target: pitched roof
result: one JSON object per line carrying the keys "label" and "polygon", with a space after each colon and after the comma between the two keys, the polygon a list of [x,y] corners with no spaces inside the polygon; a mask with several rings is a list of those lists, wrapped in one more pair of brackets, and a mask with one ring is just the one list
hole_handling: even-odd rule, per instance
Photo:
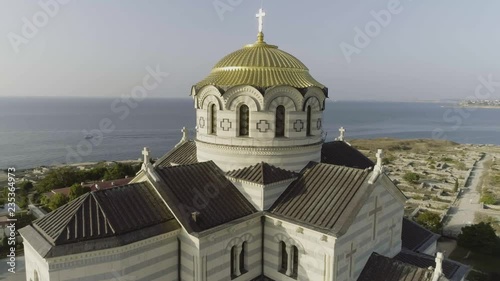
{"label": "pitched roof", "polygon": [[278,182],[290,179],[297,177],[297,174],[291,171],[285,170],[274,166],[264,162],[262,162],[255,165],[236,170],[230,171],[226,173],[226,176],[264,185]]}
{"label": "pitched roof", "polygon": [[[435,267],[435,257],[421,253],[417,253],[404,249],[393,258],[396,260],[422,268]],[[445,259],[442,263],[442,269],[445,276],[447,278],[450,280],[461,280],[468,272],[470,268],[467,266],[451,260]]]}
{"label": "pitched roof", "polygon": [[374,252],[370,257],[357,280],[360,281],[428,281],[432,280],[433,271],[431,271],[426,268],[422,268],[383,256]]}
{"label": "pitched roof", "polygon": [[196,143],[191,140],[184,142],[174,148],[166,154],[156,161],[155,166],[162,167],[168,167],[178,165],[182,165],[198,163],[197,156],[197,152]]}
{"label": "pitched roof", "polygon": [[[213,162],[209,161],[195,164],[167,167],[157,167],[156,171],[161,179],[159,186],[159,192],[182,224],[188,232],[200,232],[214,227],[257,212],[257,211],[225,176],[224,172]],[[196,220],[192,216],[197,211]]]}
{"label": "pitched roof", "polygon": [[414,222],[408,219],[403,218],[402,229],[402,247],[415,252],[423,252],[433,243],[437,241],[440,236],[428,230]]}
{"label": "pitched roof", "polygon": [[296,222],[305,224],[328,232],[332,234],[342,234],[350,224],[350,214],[360,209],[363,203],[368,197],[370,192],[362,187],[371,171],[319,163],[315,163],[307,166],[303,171],[303,175],[296,181],[287,188],[270,209],[272,214],[291,219]]}
{"label": "pitched roof", "polygon": [[328,142],[323,144],[321,154],[321,162],[325,163],[354,168],[363,169],[369,168],[374,166],[373,162],[359,151],[343,141],[334,141],[332,142]]}
{"label": "pitched roof", "polygon": [[173,220],[173,216],[151,186],[146,183],[137,183],[88,193],[74,200],[32,223],[32,226],[53,246],[68,244],[121,235]]}

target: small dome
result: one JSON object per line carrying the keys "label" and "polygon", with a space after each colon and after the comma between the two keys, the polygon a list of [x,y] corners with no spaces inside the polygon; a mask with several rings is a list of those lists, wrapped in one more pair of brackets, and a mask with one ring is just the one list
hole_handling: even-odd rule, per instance
{"label": "small dome", "polygon": [[253,44],[249,45],[226,56],[216,64],[209,75],[203,80],[194,86],[198,89],[210,85],[225,88],[241,85],[250,85],[256,87],[265,88],[282,85],[286,85],[301,89],[315,86],[323,89],[326,87],[314,79],[309,73],[309,69],[300,61],[290,54],[278,49],[277,46],[267,44],[260,40]]}

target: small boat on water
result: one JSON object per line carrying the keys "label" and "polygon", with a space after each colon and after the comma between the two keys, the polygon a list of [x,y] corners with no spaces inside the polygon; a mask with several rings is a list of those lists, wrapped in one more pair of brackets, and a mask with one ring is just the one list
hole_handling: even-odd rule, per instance
{"label": "small boat on water", "polygon": [[92,139],[94,136],[90,134],[86,134],[88,135],[85,135],[85,139]]}

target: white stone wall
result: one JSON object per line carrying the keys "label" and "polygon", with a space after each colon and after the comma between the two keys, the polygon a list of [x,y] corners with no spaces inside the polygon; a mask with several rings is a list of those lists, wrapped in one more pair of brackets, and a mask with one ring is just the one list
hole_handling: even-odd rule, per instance
{"label": "white stone wall", "polygon": [[286,189],[295,179],[275,183],[265,186],[264,189],[263,208],[264,210],[268,210],[281,195]]}
{"label": "white stone wall", "polygon": [[40,276],[40,280],[61,281],[67,281],[76,280],[80,281],[107,280],[116,280],[121,278],[128,280],[178,280],[177,246],[176,231],[161,235],[120,247],[53,258],[43,259],[33,250],[29,244],[25,245],[26,253],[27,275],[27,280],[33,277],[33,270],[38,269]]}
{"label": "white stone wall", "polygon": [[[323,106],[325,97],[321,90],[313,88],[304,96],[297,90],[291,87],[281,86],[270,89],[263,95],[256,89],[250,86],[236,86],[221,94],[218,89],[212,86],[208,86],[195,93],[195,100],[197,131],[197,146],[198,160],[202,162],[212,160],[220,167],[226,171],[251,165],[262,161],[270,163],[289,170],[298,171],[310,161],[320,161],[320,155],[322,139],[322,124]],[[249,136],[239,136],[239,109],[244,104],[249,107]],[[285,132],[284,137],[276,137],[276,110],[278,106],[285,106]],[[311,106],[310,135],[307,135],[307,106]],[[212,120],[211,111],[212,104],[217,107],[217,120]],[[214,121],[217,125],[216,134],[211,134],[210,126]]]}
{"label": "white stone wall", "polygon": [[249,202],[259,211],[268,210],[272,205],[286,189],[294,179],[289,180],[275,183],[267,185],[263,185],[240,180],[228,177],[228,178]]}
{"label": "white stone wall", "polygon": [[[401,251],[401,231],[404,208],[404,204],[392,195],[382,184],[379,179],[372,193],[362,208],[357,215],[353,223],[345,234],[338,238],[335,247],[335,262],[336,280],[340,281],[349,280],[356,280],[364,267],[373,251],[385,256],[392,257]],[[377,218],[375,232],[375,239],[373,236],[374,215],[369,213],[375,209],[375,202],[377,199],[377,206],[382,208],[377,214]],[[355,251],[352,260],[353,267],[351,272],[350,267],[351,260],[349,254],[353,248]],[[390,226],[394,226],[391,233]]]}
{"label": "white stone wall", "polygon": [[203,142],[197,141],[197,151],[198,161],[203,162],[213,160],[222,170],[227,171],[244,168],[261,162],[265,162],[280,168],[298,172],[307,164],[311,161],[320,162],[321,158],[321,150],[322,142],[305,146],[277,147],[266,148],[262,148],[250,146],[232,146],[216,145]]}
{"label": "white stone wall", "polygon": [[[264,238],[264,274],[270,278],[276,280],[308,280],[321,281],[332,280],[333,272],[333,251],[335,242],[335,238],[321,233],[303,228],[298,225],[270,217],[266,217]],[[284,241],[288,245],[295,245],[298,249],[299,254],[298,261],[298,274],[297,279],[292,278],[279,271],[280,265],[280,252],[279,245],[280,241]]]}
{"label": "white stone wall", "polygon": [[34,275],[36,270],[40,281],[45,280],[51,280],[49,276],[49,267],[47,261],[40,256],[33,248],[30,243],[30,241],[25,240],[23,241],[25,258],[26,281],[35,280]]}
{"label": "white stone wall", "polygon": [[[258,276],[262,273],[261,261],[262,257],[261,246],[262,248],[262,231],[261,218],[257,217],[225,228],[209,234],[200,239],[200,247],[199,252],[193,254],[199,262],[198,267],[202,273],[197,281],[214,281],[235,280],[239,281],[250,280]],[[231,248],[234,246],[242,246],[246,241],[245,258],[245,267],[248,271],[231,280]],[[182,280],[191,280],[186,278]]]}

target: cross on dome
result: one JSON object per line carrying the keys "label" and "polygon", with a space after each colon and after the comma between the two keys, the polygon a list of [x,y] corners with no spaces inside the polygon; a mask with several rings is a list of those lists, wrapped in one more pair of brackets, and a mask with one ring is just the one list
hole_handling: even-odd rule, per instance
{"label": "cross on dome", "polygon": [[257,13],[256,16],[259,20],[259,33],[262,33],[263,31],[263,19],[266,15],[267,14],[263,11],[262,7],[261,9],[260,7],[258,15]]}

